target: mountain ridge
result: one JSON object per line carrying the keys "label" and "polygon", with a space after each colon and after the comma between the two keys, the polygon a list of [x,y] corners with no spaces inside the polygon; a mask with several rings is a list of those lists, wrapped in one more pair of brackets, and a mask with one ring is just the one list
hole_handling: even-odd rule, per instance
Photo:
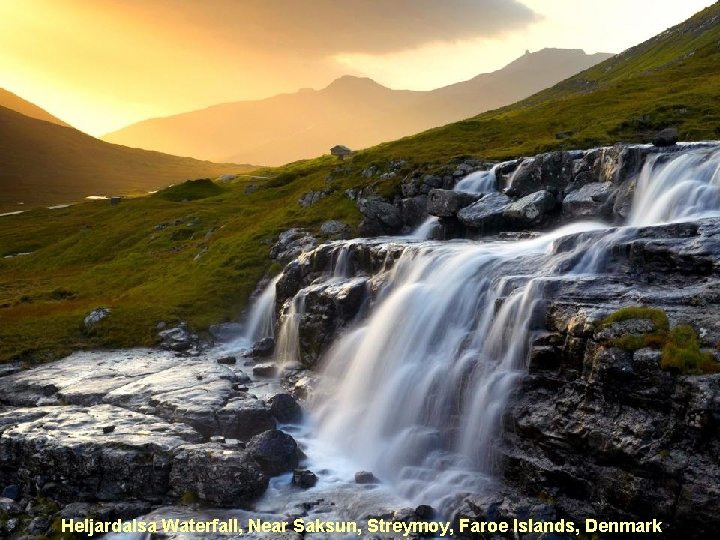
{"label": "mountain ridge", "polygon": [[65,127],[73,127],[35,104],[5,89],[0,88],[0,106],[4,107],[29,117],[36,119],[45,121]]}
{"label": "mountain ridge", "polygon": [[[301,90],[252,101],[228,102],[180,114],[145,120],[100,137],[106,141],[219,161],[248,162],[277,165],[324,153],[334,144],[341,143],[356,149],[395,139],[477,114],[482,111],[505,105],[561,80],[611,55],[604,53],[587,54],[580,49],[548,49],[524,55],[499,70],[429,91],[393,90],[367,77],[344,75],[319,90]],[[541,61],[543,65],[533,66],[533,60]]]}
{"label": "mountain ridge", "polygon": [[90,195],[120,195],[135,191],[145,192],[190,178],[240,173],[252,170],[250,166],[231,164],[219,164],[116,145],[96,139],[73,128],[30,117],[5,107],[0,107],[0,123],[4,136],[0,140],[0,211],[18,210],[36,206],[76,202]]}

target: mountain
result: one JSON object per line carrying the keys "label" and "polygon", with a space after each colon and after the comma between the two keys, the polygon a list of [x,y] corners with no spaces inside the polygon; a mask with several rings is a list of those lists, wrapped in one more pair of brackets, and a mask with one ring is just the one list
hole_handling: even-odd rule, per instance
{"label": "mountain", "polygon": [[0,88],[0,107],[4,107],[20,113],[29,117],[66,127],[70,127],[69,125],[47,112],[47,111],[7,90]]}
{"label": "mountain", "polygon": [[219,164],[124,147],[103,142],[72,128],[29,117],[4,107],[0,107],[0,211],[16,210],[33,206],[74,202],[91,195],[112,195],[156,189],[186,179],[248,171],[249,167],[230,164]]}
{"label": "mountain", "polygon": [[649,142],[658,130],[671,126],[679,130],[681,140],[720,139],[720,101],[717,96],[720,83],[720,2],[715,3],[684,22],[646,41],[519,102],[368,150],[366,159],[403,158],[416,160],[437,159],[458,155],[473,155],[485,158],[500,158],[534,154],[559,148],[585,148],[622,141]]}
{"label": "mountain", "polygon": [[524,56],[497,71],[432,91],[391,90],[369,79],[349,76],[342,77],[321,90],[302,90],[257,101],[247,101],[223,104],[192,112],[140,122],[101,137],[109,142],[220,161],[247,162],[277,165],[326,153],[331,146],[340,143],[356,148],[363,148],[468,117],[522,99],[605,59],[611,55],[601,53],[589,55],[580,50],[544,49]]}

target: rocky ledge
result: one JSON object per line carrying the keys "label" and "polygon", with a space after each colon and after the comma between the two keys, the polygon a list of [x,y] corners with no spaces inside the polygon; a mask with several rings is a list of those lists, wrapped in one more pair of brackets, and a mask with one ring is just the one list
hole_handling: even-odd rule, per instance
{"label": "rocky ledge", "polygon": [[[245,508],[266,491],[270,477],[295,470],[303,455],[292,436],[275,429],[278,423],[299,420],[299,405],[270,380],[253,380],[236,364],[218,363],[227,359],[209,356],[181,357],[169,352],[146,350],[116,352],[78,353],[56,363],[0,377],[0,485],[7,487],[0,502],[0,524],[4,534],[22,530],[42,535],[49,532],[52,521],[60,517],[82,517],[90,505],[95,513],[125,519],[150,511],[151,505],[196,501],[212,506]],[[248,369],[255,362],[245,359]]]}

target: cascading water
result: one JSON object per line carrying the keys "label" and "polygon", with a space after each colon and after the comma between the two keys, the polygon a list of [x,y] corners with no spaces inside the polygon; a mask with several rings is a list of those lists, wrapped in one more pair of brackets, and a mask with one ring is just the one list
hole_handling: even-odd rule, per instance
{"label": "cascading water", "polygon": [[[596,272],[610,243],[603,241],[594,255],[582,241],[571,253],[552,255],[553,241],[563,236],[607,228],[607,224],[588,222],[567,226],[536,239],[513,242],[451,242],[410,244],[385,278],[384,290],[364,321],[347,330],[326,354],[323,382],[313,404],[320,439],[341,449],[361,467],[371,470],[408,499],[447,508],[456,496],[481,490],[492,481],[495,465],[494,445],[510,391],[525,372],[529,347],[543,323],[544,284],[572,274]],[[645,225],[715,214],[720,210],[720,152],[717,148],[649,158],[638,180],[629,226]],[[632,235],[633,227],[620,227],[613,235]]]}
{"label": "cascading water", "polygon": [[241,334],[224,348],[231,352],[252,347],[254,343],[268,337],[275,337],[275,313],[276,285],[280,276],[277,276],[268,283],[254,302],[243,324]]}

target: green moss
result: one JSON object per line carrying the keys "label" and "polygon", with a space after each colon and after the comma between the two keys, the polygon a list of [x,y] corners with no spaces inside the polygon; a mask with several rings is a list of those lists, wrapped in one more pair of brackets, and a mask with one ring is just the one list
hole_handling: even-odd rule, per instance
{"label": "green moss", "polygon": [[639,306],[632,306],[620,309],[602,321],[599,326],[606,328],[617,322],[636,319],[644,319],[651,320],[658,331],[656,333],[636,335],[628,334],[609,340],[608,345],[628,351],[634,351],[644,348],[662,349],[661,368],[665,370],[671,370],[682,374],[695,375],[720,372],[720,364],[716,362],[712,354],[701,350],[697,333],[690,325],[679,325],[670,330],[667,314],[663,310]]}
{"label": "green moss", "polygon": [[690,325],[679,325],[670,332],[667,342],[662,350],[661,366],[663,369],[676,371],[680,373],[694,375],[720,372],[720,364],[716,362],[712,354],[701,350],[697,334]]}
{"label": "green moss", "polygon": [[660,309],[641,306],[628,306],[620,309],[609,316],[600,323],[601,327],[608,327],[616,323],[630,320],[643,319],[652,321],[658,333],[662,334],[667,332],[669,328],[669,321],[666,313]]}
{"label": "green moss", "polygon": [[180,498],[181,504],[189,506],[192,505],[197,504],[200,500],[198,496],[195,492],[189,490],[184,492]]}

